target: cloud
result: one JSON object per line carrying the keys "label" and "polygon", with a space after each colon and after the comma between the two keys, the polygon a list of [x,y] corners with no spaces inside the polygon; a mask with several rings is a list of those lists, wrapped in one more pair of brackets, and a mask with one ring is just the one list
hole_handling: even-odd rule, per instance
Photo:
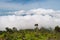
{"label": "cloud", "polygon": [[43,27],[47,28],[52,27],[53,28],[58,25],[60,26],[60,11],[58,10],[48,9],[38,8],[38,9],[24,10],[17,11],[13,12],[8,12],[8,14],[12,14],[13,15],[1,16],[0,17],[0,30],[3,30],[7,27],[11,27],[9,28],[16,27],[18,29],[25,29],[30,28],[28,29],[35,28],[34,24],[36,24],[36,23],[40,25],[38,26],[39,28],[43,26]]}
{"label": "cloud", "polygon": [[8,12],[11,13],[14,15],[45,15],[56,16],[60,14],[60,10],[56,10],[50,9],[38,8],[39,9],[35,9],[27,10],[23,10],[12,12]]}

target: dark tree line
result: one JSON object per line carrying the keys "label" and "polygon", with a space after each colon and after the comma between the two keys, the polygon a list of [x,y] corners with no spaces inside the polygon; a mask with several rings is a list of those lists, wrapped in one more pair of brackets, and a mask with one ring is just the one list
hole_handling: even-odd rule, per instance
{"label": "dark tree line", "polygon": [[[48,32],[52,30],[51,28],[50,30],[43,27],[42,26],[39,30],[38,25],[39,24],[34,25],[37,27],[34,29],[29,29],[17,30],[17,28],[15,27],[11,28],[13,29],[6,27],[6,31],[9,32],[13,32],[24,31],[22,30],[29,31],[27,30],[32,31],[43,31],[41,32],[46,31]],[[56,32],[60,32],[60,27],[58,26],[56,26],[54,30]],[[3,31],[0,31],[1,34]]]}

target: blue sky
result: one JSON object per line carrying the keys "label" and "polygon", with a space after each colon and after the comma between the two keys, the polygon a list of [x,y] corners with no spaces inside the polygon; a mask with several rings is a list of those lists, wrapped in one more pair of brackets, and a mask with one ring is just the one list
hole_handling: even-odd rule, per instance
{"label": "blue sky", "polygon": [[0,16],[1,14],[2,13],[11,11],[24,10],[28,10],[33,9],[42,8],[49,9],[60,10],[60,0],[0,0]]}
{"label": "blue sky", "polygon": [[10,10],[17,10],[26,9],[24,10],[35,8],[46,8],[50,9],[48,8],[60,10],[60,0],[0,0],[0,9],[4,9],[5,11],[5,9]]}

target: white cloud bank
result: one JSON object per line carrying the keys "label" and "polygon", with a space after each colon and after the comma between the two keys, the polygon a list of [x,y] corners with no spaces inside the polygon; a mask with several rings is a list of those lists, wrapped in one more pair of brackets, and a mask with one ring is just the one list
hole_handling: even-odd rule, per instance
{"label": "white cloud bank", "polygon": [[[4,30],[6,27],[9,27],[12,28],[12,27],[16,27],[17,29],[35,28],[34,24],[38,23],[39,24],[39,28],[43,26],[44,27],[48,28],[51,27],[54,28],[56,25],[59,25],[60,26],[60,11],[58,10],[58,11],[52,9],[42,9],[42,8],[38,8],[38,9],[27,10],[29,11],[21,10],[21,11],[16,11],[16,12],[8,12],[14,15],[9,15],[9,16],[0,16],[0,30]],[[21,15],[25,15],[25,16],[21,16]],[[26,15],[25,14],[26,14]],[[32,15],[33,14],[33,15]]]}

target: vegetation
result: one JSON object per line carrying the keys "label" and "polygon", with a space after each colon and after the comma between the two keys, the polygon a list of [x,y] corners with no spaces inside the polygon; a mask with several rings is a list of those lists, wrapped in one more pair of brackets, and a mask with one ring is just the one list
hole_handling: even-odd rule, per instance
{"label": "vegetation", "polygon": [[[34,29],[22,29],[24,30],[20,29],[22,30],[17,30],[17,28],[13,27],[12,29],[7,27],[6,26],[6,31],[0,31],[0,40],[60,40],[60,27],[58,26],[56,26],[54,30],[51,30],[51,28],[49,29],[47,29],[43,27],[39,29],[37,27]],[[38,26],[38,24],[37,24],[34,26]]]}

